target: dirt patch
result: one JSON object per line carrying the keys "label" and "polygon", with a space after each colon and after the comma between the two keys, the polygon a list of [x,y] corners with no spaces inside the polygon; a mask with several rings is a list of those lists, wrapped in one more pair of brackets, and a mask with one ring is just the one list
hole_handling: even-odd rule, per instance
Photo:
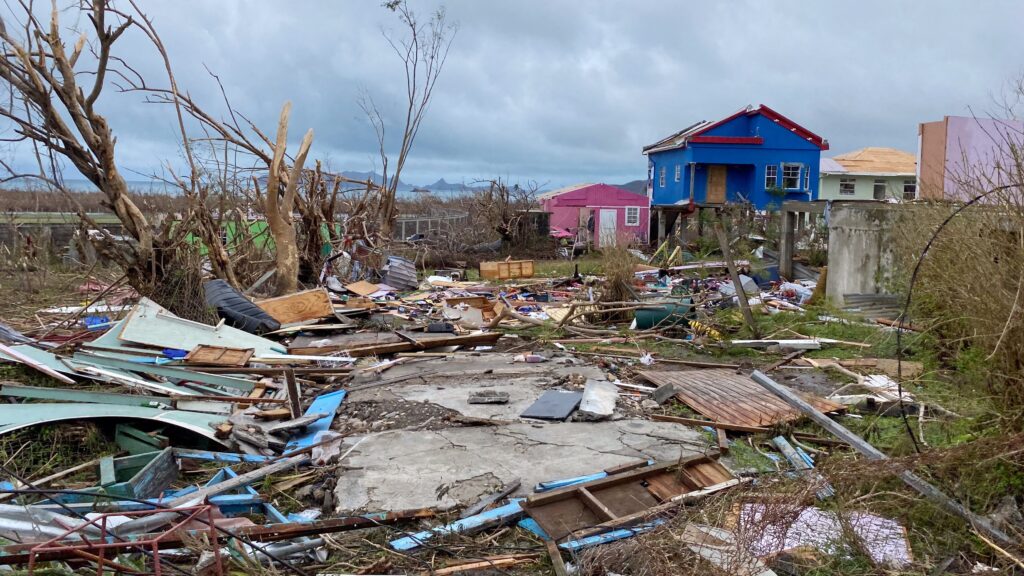
{"label": "dirt patch", "polygon": [[768,373],[772,379],[793,389],[803,392],[812,393],[826,398],[842,385],[833,380],[829,375],[822,370],[816,369],[803,370],[785,369],[779,369]]}
{"label": "dirt patch", "polygon": [[372,400],[346,403],[333,422],[332,429],[347,435],[352,435],[391,430],[413,429],[426,430],[437,430],[447,428],[453,425],[448,421],[458,416],[458,412],[432,403],[416,402],[396,398],[384,400]]}

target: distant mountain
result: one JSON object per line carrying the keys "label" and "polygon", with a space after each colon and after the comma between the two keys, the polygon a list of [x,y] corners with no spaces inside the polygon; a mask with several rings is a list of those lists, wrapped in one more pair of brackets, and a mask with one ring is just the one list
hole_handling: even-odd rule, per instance
{"label": "distant mountain", "polygon": [[647,180],[635,180],[630,182],[623,184],[616,185],[616,186],[637,194],[646,195],[647,193]]}

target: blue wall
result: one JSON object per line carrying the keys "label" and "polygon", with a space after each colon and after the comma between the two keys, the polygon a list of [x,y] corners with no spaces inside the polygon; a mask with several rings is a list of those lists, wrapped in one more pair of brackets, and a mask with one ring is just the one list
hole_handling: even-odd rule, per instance
{"label": "blue wall", "polygon": [[[798,200],[817,199],[821,148],[760,114],[740,116],[703,134],[710,136],[738,136],[742,137],[761,136],[765,141],[761,144],[721,144],[691,143],[682,148],[649,154],[648,159],[653,165],[653,205],[687,204],[690,196],[690,162],[696,163],[694,174],[694,202],[704,204],[707,179],[707,166],[715,164],[727,165],[726,190],[726,202],[741,202],[744,198],[760,209],[766,209],[771,205],[778,206],[782,200]],[[765,166],[777,165],[777,186],[781,188],[783,163],[803,164],[798,190],[790,190],[783,196],[767,193],[765,186]],[[677,164],[681,166],[681,177],[679,182],[674,181],[674,171]],[[666,171],[665,185],[661,187],[659,178],[662,165]],[[808,189],[804,189],[804,170],[809,170]]]}

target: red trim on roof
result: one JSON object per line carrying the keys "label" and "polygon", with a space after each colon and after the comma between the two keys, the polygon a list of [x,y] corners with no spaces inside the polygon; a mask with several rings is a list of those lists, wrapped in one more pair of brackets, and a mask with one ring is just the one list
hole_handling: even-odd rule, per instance
{"label": "red trim on roof", "polygon": [[828,142],[821,137],[806,129],[779,113],[768,107],[762,104],[758,109],[751,112],[758,112],[770,119],[789,129],[800,136],[816,145],[823,150],[829,150]]}
{"label": "red trim on roof", "polygon": [[689,140],[692,143],[719,144],[763,144],[764,138],[759,136],[753,137],[740,137],[718,136],[699,136],[691,136]]}

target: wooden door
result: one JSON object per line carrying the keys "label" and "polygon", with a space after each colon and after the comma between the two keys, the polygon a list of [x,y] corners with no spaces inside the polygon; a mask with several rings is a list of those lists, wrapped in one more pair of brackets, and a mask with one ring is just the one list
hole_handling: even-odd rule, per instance
{"label": "wooden door", "polygon": [[611,247],[616,245],[618,228],[617,223],[617,209],[600,209],[599,213],[598,230],[598,246],[602,248],[605,247]]}
{"label": "wooden door", "polygon": [[712,165],[708,167],[707,186],[705,201],[706,204],[724,204],[726,201],[726,183],[727,167],[723,165]]}

